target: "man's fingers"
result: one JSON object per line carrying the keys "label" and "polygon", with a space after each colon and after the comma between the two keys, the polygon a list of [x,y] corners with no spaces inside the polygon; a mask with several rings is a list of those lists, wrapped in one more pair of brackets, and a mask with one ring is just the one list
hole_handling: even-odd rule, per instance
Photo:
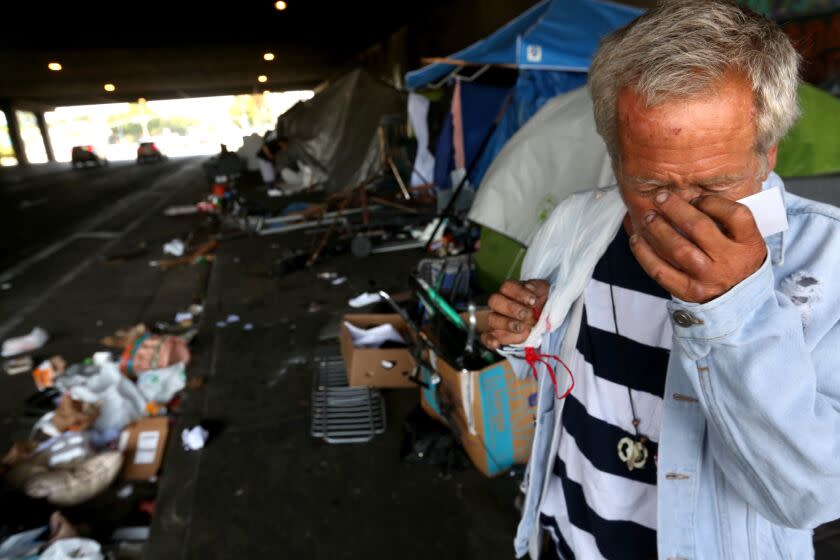
{"label": "man's fingers", "polygon": [[699,198],[694,204],[696,208],[709,216],[724,227],[725,231],[733,240],[741,242],[753,240],[756,235],[760,237],[755,220],[750,210],[747,206],[720,196],[708,195]]}
{"label": "man's fingers", "polygon": [[523,342],[527,339],[527,334],[517,334],[504,331],[490,331],[481,335],[481,339],[484,345],[494,350],[498,349],[501,346],[511,344],[517,344]]}
{"label": "man's fingers", "polygon": [[658,256],[680,270],[698,274],[709,264],[709,258],[700,248],[677,231],[665,218],[654,211],[650,211],[643,219],[642,233],[645,240]]}
{"label": "man's fingers", "polygon": [[527,321],[532,318],[533,313],[530,308],[520,304],[508,297],[502,294],[496,293],[489,298],[488,303],[491,310],[498,314],[503,315],[511,319],[522,321]]}
{"label": "man's fingers", "polygon": [[480,339],[483,345],[488,348],[492,350],[498,349],[499,345],[498,341],[488,331],[480,335]]}
{"label": "man's fingers", "polygon": [[691,278],[684,273],[678,270],[658,255],[648,243],[645,238],[637,234],[631,237],[630,242],[631,250],[639,263],[649,276],[672,295],[687,301],[697,301],[694,297],[694,284]]}
{"label": "man's fingers", "polygon": [[[537,303],[538,295],[535,291],[532,291],[525,287],[524,283],[508,280],[501,285],[499,292],[508,298],[524,306],[532,307]],[[532,287],[536,286],[535,283],[531,282]]]}
{"label": "man's fingers", "polygon": [[550,283],[548,281],[539,279],[532,279],[534,280],[529,280],[524,283],[524,287],[535,294],[537,297],[537,304],[539,305],[540,300],[544,300],[547,299],[550,287]]}
{"label": "man's fingers", "polygon": [[667,190],[663,189],[656,193],[654,200],[662,215],[682,234],[707,253],[722,241],[724,241],[725,237],[715,222],[706,214],[679,196],[671,193]]}
{"label": "man's fingers", "polygon": [[525,322],[496,313],[491,313],[488,318],[488,325],[490,330],[503,331],[508,331],[517,334],[529,331],[529,326]]}

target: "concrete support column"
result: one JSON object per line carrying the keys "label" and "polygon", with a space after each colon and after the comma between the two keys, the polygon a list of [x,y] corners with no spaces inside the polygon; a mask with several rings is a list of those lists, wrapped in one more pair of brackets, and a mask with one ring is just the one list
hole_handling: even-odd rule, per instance
{"label": "concrete support column", "polygon": [[56,162],[47,124],[45,119],[45,115],[43,111],[36,112],[36,115],[38,124],[42,137],[47,157],[49,162]]}
{"label": "concrete support column", "polygon": [[5,103],[0,108],[5,114],[11,143],[19,165],[28,165],[29,163],[26,154],[23,140],[20,134],[20,130],[15,112],[11,104]]}

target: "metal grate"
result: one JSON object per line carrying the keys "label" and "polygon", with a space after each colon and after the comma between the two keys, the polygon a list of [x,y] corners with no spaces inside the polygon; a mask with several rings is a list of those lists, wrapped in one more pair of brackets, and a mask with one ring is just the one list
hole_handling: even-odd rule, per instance
{"label": "metal grate", "polygon": [[316,362],[317,368],[313,377],[311,434],[315,437],[319,437],[330,443],[358,443],[370,441],[375,435],[383,433],[386,427],[386,418],[384,401],[379,391],[367,387],[353,388],[347,387],[347,374],[342,359],[338,357],[325,357]]}

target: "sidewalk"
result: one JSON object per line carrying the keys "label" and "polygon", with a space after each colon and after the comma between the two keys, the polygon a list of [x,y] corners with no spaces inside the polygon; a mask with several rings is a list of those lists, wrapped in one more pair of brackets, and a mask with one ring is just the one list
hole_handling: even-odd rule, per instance
{"label": "sidewalk", "polygon": [[[311,236],[298,233],[221,243],[213,269],[200,331],[201,355],[190,367],[191,375],[207,375],[208,381],[202,392],[193,394],[173,433],[204,418],[224,424],[223,432],[200,453],[186,454],[172,441],[161,483],[158,508],[146,557],[179,559],[232,558],[299,558],[333,560],[339,558],[422,558],[497,559],[512,558],[512,539],[518,515],[512,505],[518,488],[509,478],[487,479],[472,469],[443,480],[435,467],[402,464],[399,457],[403,418],[419,400],[419,390],[390,391],[386,395],[388,431],[367,444],[333,446],[311,437],[309,400],[312,383],[312,356],[338,351],[336,343],[319,342],[319,332],[351,310],[346,303],[351,296],[374,289],[405,291],[409,270],[422,255],[421,251],[375,255],[361,260],[351,256],[327,257],[313,267],[275,279],[266,276],[266,268],[282,249],[308,248]],[[350,280],[337,288],[315,276],[320,271],[336,271]],[[219,329],[215,323],[233,313],[242,317],[239,324]],[[311,314],[307,309],[313,300],[321,304],[321,310]],[[252,332],[241,329],[246,321],[254,324]]]}

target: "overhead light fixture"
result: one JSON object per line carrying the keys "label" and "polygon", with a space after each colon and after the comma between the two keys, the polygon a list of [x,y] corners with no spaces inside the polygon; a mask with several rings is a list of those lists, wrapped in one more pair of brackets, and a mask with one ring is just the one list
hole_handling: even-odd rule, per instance
{"label": "overhead light fixture", "polygon": [[270,52],[266,52],[263,56],[264,60],[267,61],[272,61],[275,59],[275,55],[274,54]]}
{"label": "overhead light fixture", "polygon": [[112,92],[115,91],[116,88],[114,84],[108,83],[104,85],[104,90],[108,92]]}
{"label": "overhead light fixture", "polygon": [[146,99],[142,97],[139,97],[137,101],[138,104],[144,104],[146,103]]}
{"label": "overhead light fixture", "polygon": [[49,70],[54,71],[60,71],[62,70],[62,66],[60,63],[56,62],[50,62],[48,65]]}
{"label": "overhead light fixture", "polygon": [[263,83],[267,82],[268,79],[266,75],[259,75],[257,79],[259,81],[257,82]]}
{"label": "overhead light fixture", "polygon": [[275,7],[278,11],[282,11],[286,9],[287,8],[287,4],[286,2],[282,0],[278,0],[274,5]]}

